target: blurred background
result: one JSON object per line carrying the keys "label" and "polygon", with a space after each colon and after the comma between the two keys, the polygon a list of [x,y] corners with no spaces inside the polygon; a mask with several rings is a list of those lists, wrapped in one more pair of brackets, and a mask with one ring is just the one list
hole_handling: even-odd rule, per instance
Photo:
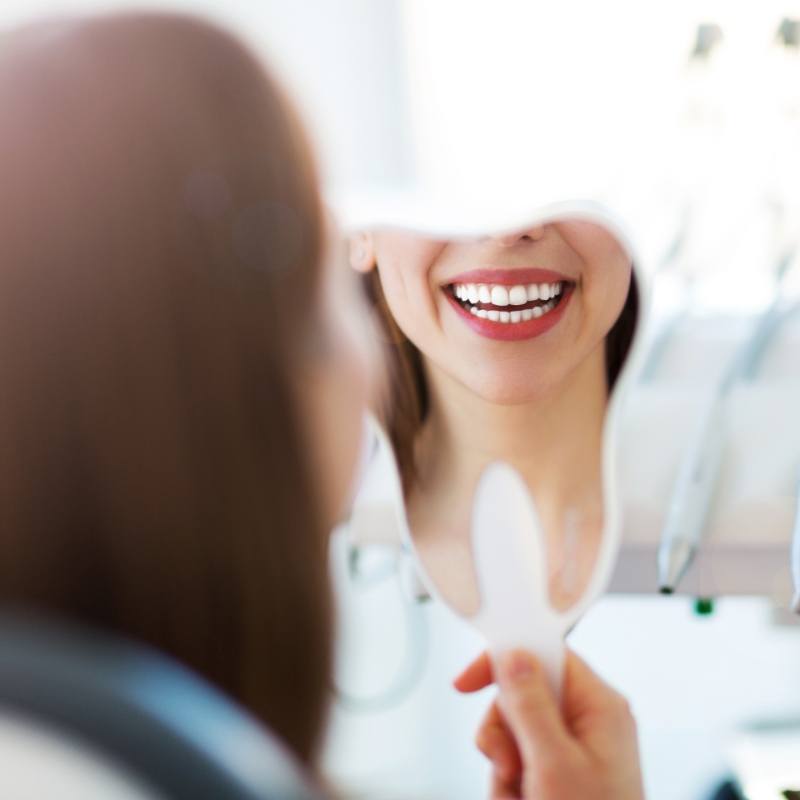
{"label": "blurred background", "polygon": [[[490,229],[552,200],[583,196],[604,201],[626,222],[645,271],[658,276],[664,307],[681,303],[690,285],[697,314],[754,314],[770,302],[776,287],[776,265],[784,252],[794,252],[800,225],[800,1],[674,0],[670,3],[478,0],[172,0],[148,5],[208,15],[239,32],[276,68],[296,97],[316,142],[328,194],[345,224],[415,219],[433,227],[459,216]],[[710,615],[698,615],[692,597],[663,598],[649,594],[608,596],[577,626],[571,644],[630,699],[640,722],[644,768],[650,800],[708,799],[742,756],[742,727],[757,719],[800,717],[800,627],[779,612],[769,595],[721,598]],[[354,581],[345,543],[333,543],[343,633],[338,680],[343,697],[334,714],[327,763],[331,778],[352,796],[379,798],[484,798],[487,773],[471,741],[489,697],[458,698],[448,683],[481,648],[479,639],[440,607],[409,602],[393,551],[371,553],[360,578]],[[127,1],[2,0],[0,26],[7,28],[40,16],[130,7]]]}
{"label": "blurred background", "polygon": [[[679,0],[665,6],[627,0],[542,2],[426,0],[306,0],[301,4],[280,0],[167,0],[137,6],[184,10],[209,16],[239,31],[280,71],[303,109],[317,143],[330,195],[340,200],[341,213],[357,217],[363,202],[405,192],[421,197],[468,198],[486,213],[526,198],[529,206],[556,197],[589,196],[610,200],[630,221],[649,265],[688,215],[695,221],[694,258],[706,270],[753,269],[754,238],[797,219],[800,161],[795,146],[800,118],[800,55],[796,22],[800,4],[786,0],[765,0],[761,3]],[[132,5],[113,0],[5,0],[0,8],[0,25],[8,27],[45,14],[111,10]]]}

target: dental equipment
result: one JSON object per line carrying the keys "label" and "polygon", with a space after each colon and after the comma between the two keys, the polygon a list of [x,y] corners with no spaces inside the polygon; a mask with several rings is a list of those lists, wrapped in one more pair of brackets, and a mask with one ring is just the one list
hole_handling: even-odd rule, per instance
{"label": "dental equipment", "polygon": [[797,483],[796,498],[795,521],[793,533],[791,555],[791,563],[792,577],[794,589],[794,596],[792,604],[792,609],[796,614],[800,614],[800,474]]}
{"label": "dental equipment", "polygon": [[658,569],[660,590],[664,595],[673,593],[695,556],[707,519],[722,457],[724,442],[724,430],[722,420],[725,394],[717,392],[701,414],[696,432],[681,464],[674,487],[658,555]]}
{"label": "dental equipment", "polygon": [[782,255],[775,269],[777,284],[775,297],[759,318],[752,334],[741,347],[700,415],[697,428],[680,465],[668,509],[658,554],[658,571],[660,592],[672,595],[693,561],[701,542],[707,522],[721,467],[725,441],[724,417],[727,398],[738,381],[751,381],[769,344],[785,318],[781,311],[782,291],[785,276],[794,262],[795,248],[789,248]]}

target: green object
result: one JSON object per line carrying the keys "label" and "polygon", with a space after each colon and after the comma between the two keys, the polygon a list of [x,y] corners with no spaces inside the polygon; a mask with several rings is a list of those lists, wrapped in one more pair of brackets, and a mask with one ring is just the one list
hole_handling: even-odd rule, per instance
{"label": "green object", "polygon": [[696,598],[694,612],[699,616],[708,616],[714,613],[714,600],[711,598]]}

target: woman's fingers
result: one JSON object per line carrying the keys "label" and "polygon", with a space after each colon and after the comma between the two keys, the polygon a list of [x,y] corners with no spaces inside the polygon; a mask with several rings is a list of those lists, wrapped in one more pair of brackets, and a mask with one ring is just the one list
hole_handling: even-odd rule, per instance
{"label": "woman's fingers", "polygon": [[[568,717],[582,715],[595,707],[600,702],[614,703],[622,697],[591,669],[584,660],[571,651],[568,651],[565,668],[565,696],[563,705]],[[462,693],[472,693],[483,689],[495,682],[494,668],[490,657],[487,652],[482,652],[453,682],[453,686]]]}
{"label": "woman's fingers", "polygon": [[488,652],[484,652],[474,660],[453,682],[454,687],[459,691],[463,693],[469,693],[478,691],[490,685],[494,682],[493,668]]}
{"label": "woman's fingers", "polygon": [[476,739],[476,744],[479,750],[492,762],[495,769],[504,779],[512,780],[518,778],[521,773],[522,765],[518,749],[514,737],[505,720],[495,700],[488,710],[480,726]]}
{"label": "woman's fingers", "polygon": [[521,774],[513,779],[509,779],[495,769],[493,769],[491,780],[490,795],[491,800],[519,800],[522,796],[522,778]]}
{"label": "woman's fingers", "polygon": [[486,738],[479,748],[491,763],[492,767],[493,779],[498,783],[509,786],[517,785],[521,779],[522,773],[522,767],[521,760],[513,743],[509,746],[507,734],[496,730],[486,734]]}
{"label": "woman's fingers", "polygon": [[570,652],[566,664],[565,680],[564,713],[566,723],[573,734],[581,739],[587,731],[595,728],[595,720],[601,717],[604,721],[604,728],[615,722],[621,725],[633,724],[633,720],[627,700],[595,673],[586,662],[574,653]]}
{"label": "woman's fingers", "polygon": [[499,702],[504,719],[514,737],[526,770],[531,768],[546,769],[552,764],[561,763],[571,749],[570,736],[562,720],[558,702],[550,686],[544,669],[533,657],[524,651],[513,651],[500,658],[497,677],[500,689]]}
{"label": "woman's fingers", "polygon": [[565,666],[565,677],[564,684],[567,695],[565,699],[566,706],[581,710],[596,701],[596,698],[602,698],[616,694],[612,688],[598,675],[594,672],[584,660],[574,652],[569,651]]}
{"label": "woman's fingers", "polygon": [[522,763],[512,734],[508,728],[495,700],[489,708],[476,736],[476,745],[492,764],[490,796],[493,800],[520,798],[522,774]]}
{"label": "woman's fingers", "polygon": [[635,722],[625,699],[601,679],[577,656],[568,652],[562,702],[553,692],[544,668],[534,657],[520,650],[504,655],[493,668],[485,654],[474,661],[454,683],[462,691],[476,691],[497,679],[499,693],[480,726],[477,745],[492,763],[491,800],[518,800],[523,797],[547,800],[568,800],[591,796],[599,800],[643,800],[643,790]]}

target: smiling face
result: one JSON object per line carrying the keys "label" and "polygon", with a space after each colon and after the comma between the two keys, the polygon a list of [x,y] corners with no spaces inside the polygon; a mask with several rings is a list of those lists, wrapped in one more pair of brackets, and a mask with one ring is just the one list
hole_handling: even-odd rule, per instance
{"label": "smiling face", "polygon": [[516,470],[528,486],[536,511],[535,534],[546,552],[550,602],[561,611],[571,607],[588,588],[604,543],[605,522],[602,467],[609,392],[625,360],[638,322],[638,296],[631,256],[617,237],[601,224],[569,218],[534,225],[514,234],[447,241],[393,230],[358,235],[351,240],[350,264],[359,271],[372,272],[365,284],[383,328],[393,387],[380,413],[389,433],[402,477],[408,523],[415,552],[432,584],[456,612],[472,618],[481,604],[470,537],[474,491],[486,466],[501,460]]}
{"label": "smiling face", "polygon": [[535,226],[515,234],[462,241],[438,241],[403,232],[378,232],[355,240],[351,258],[358,269],[376,263],[385,297],[396,323],[427,361],[490,403],[519,404],[553,392],[589,357],[596,354],[623,309],[631,283],[632,261],[619,240],[600,225],[579,220],[563,220]]}

